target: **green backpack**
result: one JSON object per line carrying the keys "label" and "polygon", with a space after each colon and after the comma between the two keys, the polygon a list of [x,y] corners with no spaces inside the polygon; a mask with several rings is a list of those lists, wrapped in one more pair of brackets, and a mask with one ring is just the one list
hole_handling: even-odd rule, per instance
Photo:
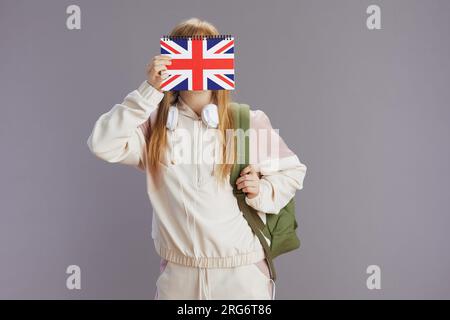
{"label": "green backpack", "polygon": [[[245,201],[245,193],[237,189],[235,182],[239,176],[242,169],[248,165],[249,161],[249,136],[247,133],[244,139],[235,139],[238,141],[237,148],[237,158],[245,156],[244,160],[239,163],[235,162],[230,175],[230,182],[233,187],[233,192],[237,199],[239,207],[250,226],[260,241],[264,249],[269,266],[272,280],[276,280],[276,274],[273,262],[273,258],[296,249],[300,247],[300,241],[296,234],[297,224],[295,213],[295,198],[293,197],[284,208],[282,208],[278,214],[266,214],[266,223],[261,219],[256,210],[249,206]],[[250,123],[250,114],[249,105],[232,102],[230,106],[232,110],[234,118],[235,129],[242,129],[245,133],[249,129]],[[270,246],[267,241],[264,236],[270,239]]]}

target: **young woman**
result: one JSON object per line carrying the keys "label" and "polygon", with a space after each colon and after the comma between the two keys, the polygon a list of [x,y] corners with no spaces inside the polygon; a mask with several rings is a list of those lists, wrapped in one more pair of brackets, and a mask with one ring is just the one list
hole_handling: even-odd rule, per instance
{"label": "young woman", "polygon": [[[270,276],[263,248],[240,211],[229,180],[232,164],[236,156],[235,145],[232,138],[225,143],[218,143],[233,127],[233,117],[229,107],[230,99],[228,90],[186,91],[175,91],[161,92],[160,85],[167,77],[167,67],[171,62],[171,57],[157,55],[147,67],[147,78],[138,88],[127,95],[122,103],[116,105],[97,120],[88,141],[90,151],[99,158],[112,163],[122,163],[137,167],[146,173],[148,195],[153,208],[152,237],[156,251],[161,257],[161,271],[156,283],[156,299],[274,299],[275,285]],[[273,129],[266,114],[260,110],[250,110],[250,127],[256,134],[250,136],[250,165],[243,169],[236,187],[246,193],[245,202],[259,212],[277,214],[303,185],[306,168]],[[218,30],[208,22],[193,18],[181,23],[171,32],[171,36],[219,35]],[[205,156],[205,151],[212,161],[201,161]]]}

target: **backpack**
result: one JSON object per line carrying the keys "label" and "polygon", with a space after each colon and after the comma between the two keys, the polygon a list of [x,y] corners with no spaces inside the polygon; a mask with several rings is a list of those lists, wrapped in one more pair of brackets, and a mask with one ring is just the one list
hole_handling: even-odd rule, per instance
{"label": "backpack", "polygon": [[[249,164],[249,136],[247,133],[244,139],[236,139],[238,142],[236,146],[237,150],[237,158],[244,156],[244,163],[239,163],[235,162],[230,174],[230,182],[233,188],[233,192],[238,202],[239,207],[252,230],[257,236],[264,248],[272,279],[276,280],[276,274],[273,262],[273,258],[296,249],[300,247],[300,241],[296,234],[296,230],[298,226],[295,214],[295,198],[293,197],[286,206],[282,208],[278,214],[265,214],[266,219],[266,223],[261,219],[256,210],[245,203],[245,193],[237,188],[235,183],[242,169]],[[230,105],[234,119],[234,129],[242,129],[245,133],[249,129],[250,123],[250,112],[249,105],[232,102]],[[267,240],[270,239],[270,245]]]}

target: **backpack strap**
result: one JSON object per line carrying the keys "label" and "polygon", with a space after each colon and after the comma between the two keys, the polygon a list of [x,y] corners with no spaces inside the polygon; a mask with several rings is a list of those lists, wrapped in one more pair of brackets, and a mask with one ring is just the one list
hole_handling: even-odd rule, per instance
{"label": "backpack strap", "polygon": [[[246,165],[246,163],[249,163],[249,157],[248,144],[249,140],[247,135],[244,140],[240,139],[236,139],[238,144],[236,145],[237,151],[237,157],[245,157],[243,162],[241,161],[235,161],[230,174],[230,181],[235,193],[240,193],[241,191],[236,188],[236,181],[239,177],[240,172]],[[249,126],[249,118],[247,124],[246,117],[244,107],[240,104],[232,102],[230,106],[232,110],[234,123],[234,129],[243,129],[245,133]]]}
{"label": "backpack strap", "polygon": [[250,207],[245,201],[246,194],[241,190],[237,190],[236,182],[243,168],[245,168],[249,163],[249,145],[250,141],[249,136],[247,133],[250,126],[250,113],[249,106],[245,104],[230,103],[230,107],[232,108],[234,119],[234,129],[242,129],[244,132],[244,139],[236,139],[237,143],[236,148],[236,159],[241,160],[242,155],[244,157],[244,161],[235,161],[230,174],[230,182],[233,188],[233,193],[237,199],[238,205],[249,225],[258,238],[265,252],[272,280],[276,280],[276,275],[270,248],[264,236],[265,233],[268,238],[271,238],[265,224],[254,208]]}

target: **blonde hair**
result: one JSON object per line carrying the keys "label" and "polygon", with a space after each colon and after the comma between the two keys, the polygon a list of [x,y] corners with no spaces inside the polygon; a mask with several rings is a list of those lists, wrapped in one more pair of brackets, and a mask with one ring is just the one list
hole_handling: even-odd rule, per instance
{"label": "blonde hair", "polygon": [[[165,91],[164,96],[159,105],[155,122],[151,130],[150,138],[147,149],[148,170],[153,174],[158,172],[158,164],[167,146],[166,124],[169,107],[177,101],[179,95],[179,91]],[[209,22],[195,18],[190,18],[180,23],[171,31],[170,36],[201,36],[220,35],[219,31]],[[228,107],[230,102],[230,95],[228,90],[212,90],[212,102],[218,106],[219,116],[219,121],[218,130],[220,130],[221,137],[226,137],[226,131],[233,128],[233,116],[230,108]],[[221,142],[222,150],[222,161],[216,165],[219,169],[214,171],[216,177],[223,182],[230,172],[233,165],[233,159],[235,159],[235,141],[232,139],[225,143]]]}

